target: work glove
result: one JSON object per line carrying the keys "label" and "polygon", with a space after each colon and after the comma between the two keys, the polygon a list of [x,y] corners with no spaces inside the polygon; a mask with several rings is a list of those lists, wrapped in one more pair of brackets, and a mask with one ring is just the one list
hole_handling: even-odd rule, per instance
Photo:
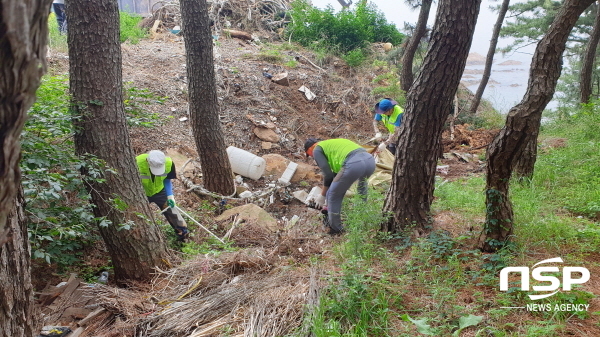
{"label": "work glove", "polygon": [[326,204],[326,200],[325,196],[321,195],[318,195],[314,200],[314,202],[315,208],[320,209],[322,209]]}
{"label": "work glove", "polygon": [[174,208],[176,205],[176,203],[173,195],[171,195],[167,197],[167,203],[170,208]]}
{"label": "work glove", "polygon": [[381,142],[378,146],[377,148],[377,152],[381,152],[386,149],[386,145],[387,146],[385,142]]}
{"label": "work glove", "polygon": [[378,140],[380,140],[382,138],[382,134],[381,132],[377,132],[375,135],[375,139]]}

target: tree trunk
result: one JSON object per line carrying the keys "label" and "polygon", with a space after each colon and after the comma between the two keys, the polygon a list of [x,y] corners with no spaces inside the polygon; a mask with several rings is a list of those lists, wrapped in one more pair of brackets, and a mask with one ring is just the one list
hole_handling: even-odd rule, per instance
{"label": "tree trunk", "polygon": [[422,39],[426,32],[427,24],[432,2],[432,0],[423,0],[414,32],[407,43],[405,49],[401,62],[402,66],[401,75],[401,88],[406,93],[408,92],[414,80],[413,71],[413,64],[414,56]]}
{"label": "tree trunk", "polygon": [[[67,2],[67,16],[69,20],[68,36],[70,67],[70,76],[71,104],[76,132],[74,137],[76,151],[79,156],[92,155],[106,162],[107,166],[113,169],[117,172],[103,171],[104,183],[93,181],[87,185],[95,206],[94,211],[96,217],[106,217],[112,224],[99,228],[111,256],[117,282],[122,285],[128,280],[149,280],[154,267],[166,265],[163,260],[167,252],[161,229],[153,223],[152,213],[144,193],[130,144],[123,104],[121,52],[119,38],[119,12],[116,0],[81,0]],[[131,229],[119,229],[128,224]]]}
{"label": "tree trunk", "polygon": [[539,128],[536,132],[529,135],[529,139],[523,150],[522,155],[518,158],[514,168],[514,172],[517,179],[522,182],[529,181],[533,178],[534,168],[537,156],[537,140],[539,133]]}
{"label": "tree trunk", "polygon": [[20,181],[19,161],[21,156],[19,138],[26,119],[26,113],[35,101],[35,93],[40,83],[40,79],[46,69],[46,53],[48,29],[47,24],[47,15],[52,1],[46,0],[29,1],[25,5],[22,1],[8,0],[0,0],[0,66],[0,187],[0,242],[0,246],[6,242],[8,232],[10,228],[7,221],[8,215],[11,211]]}
{"label": "tree trunk", "polygon": [[600,7],[597,3],[594,7],[595,7],[596,14],[593,29],[590,35],[590,40],[586,47],[585,53],[582,62],[580,90],[580,102],[585,104],[589,102],[590,97],[592,93],[592,76],[598,44],[600,40]]}
{"label": "tree trunk", "polygon": [[9,228],[8,241],[0,247],[0,295],[0,333],[0,337],[28,337],[37,335],[41,322],[38,311],[34,303],[33,294],[33,287],[31,282],[30,247],[27,232],[26,220],[24,214],[24,200],[22,188],[19,188],[17,197],[13,202],[12,211],[8,218]]}
{"label": "tree trunk", "polygon": [[562,56],[566,42],[572,29],[581,13],[591,4],[594,0],[566,0],[556,16],[548,31],[538,44],[532,60],[528,88],[523,100],[509,111],[505,125],[489,146],[487,151],[488,155],[486,186],[486,219],[483,232],[484,238],[480,243],[480,248],[487,252],[494,252],[508,241],[512,233],[514,220],[512,206],[509,197],[509,184],[513,169],[517,162],[531,142],[536,141],[539,130],[542,112],[552,98],[562,67]]}
{"label": "tree trunk", "polygon": [[493,60],[496,49],[501,28],[507,11],[509,6],[510,0],[504,0],[499,11],[497,20],[494,26],[491,40],[490,41],[490,46],[486,57],[486,61],[483,76],[482,74],[482,79],[472,101],[470,108],[470,114],[475,115],[488,82],[490,77]]}
{"label": "tree trunk", "polygon": [[233,175],[226,151],[224,138],[219,119],[219,108],[215,81],[213,51],[213,43],[206,0],[180,0],[185,45],[186,49],[187,71],[189,83],[189,94],[190,114],[194,136],[201,162],[204,186],[210,191],[224,195],[231,195],[234,191]]}
{"label": "tree trunk", "polygon": [[424,60],[421,71],[408,93],[404,119],[401,127],[391,185],[384,204],[384,212],[390,212],[394,215],[381,228],[393,232],[415,225],[422,232],[430,222],[430,207],[433,199],[435,172],[441,148],[441,136],[444,123],[452,110],[453,101],[466,63],[480,6],[480,0],[442,0],[438,8],[436,20],[429,48]]}
{"label": "tree trunk", "polygon": [[0,281],[0,337],[27,337],[37,335],[38,326],[40,321],[33,300],[33,288],[31,283],[29,242],[23,212],[23,196],[20,184],[20,174],[19,163],[21,156],[19,138],[26,119],[26,113],[35,100],[35,93],[40,83],[40,79],[46,69],[46,53],[48,30],[47,21],[51,0],[33,0],[24,2],[17,0],[0,0]]}

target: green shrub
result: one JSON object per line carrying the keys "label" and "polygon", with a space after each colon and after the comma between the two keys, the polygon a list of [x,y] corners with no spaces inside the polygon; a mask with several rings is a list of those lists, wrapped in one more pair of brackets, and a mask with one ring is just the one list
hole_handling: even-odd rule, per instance
{"label": "green shrub", "polygon": [[140,39],[144,38],[147,34],[147,30],[139,26],[139,24],[143,18],[139,15],[121,11],[120,14],[120,41],[123,42],[128,41],[133,44],[137,44]]}
{"label": "green shrub", "polygon": [[292,3],[292,9],[290,13],[292,21],[286,28],[288,37],[304,46],[312,48],[320,46],[330,49],[332,47],[344,54],[357,49],[364,49],[368,43],[377,42],[390,42],[395,45],[399,45],[405,36],[392,24],[387,22],[383,13],[378,10],[374,4],[361,2],[352,10],[344,10],[335,14],[331,6],[324,10],[313,7],[306,0],[298,0]]}
{"label": "green shrub", "polygon": [[357,67],[361,65],[366,59],[367,57],[362,49],[354,49],[356,50],[349,51],[346,55],[342,56],[342,57],[350,67]]}
{"label": "green shrub", "polygon": [[[89,201],[90,197],[85,188],[85,179],[101,180],[102,164],[93,158],[80,158],[75,155],[72,135],[73,131],[71,117],[68,112],[67,77],[45,77],[37,93],[38,99],[29,112],[29,117],[24,128],[21,139],[23,157],[21,162],[22,182],[26,200],[25,210],[29,220],[29,238],[31,242],[33,257],[55,262],[62,266],[67,266],[77,262],[79,257],[76,253],[85,243],[96,239],[90,226],[95,220]],[[79,170],[83,167],[87,168],[94,178],[83,178]]]}

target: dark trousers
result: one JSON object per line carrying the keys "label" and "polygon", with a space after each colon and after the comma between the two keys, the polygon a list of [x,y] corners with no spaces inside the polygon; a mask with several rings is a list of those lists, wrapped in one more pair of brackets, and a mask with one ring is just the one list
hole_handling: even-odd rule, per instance
{"label": "dark trousers", "polygon": [[179,238],[185,237],[188,232],[187,225],[184,221],[179,219],[178,215],[173,213],[173,211],[168,207],[166,190],[164,189],[154,195],[149,197],[148,196],[148,201],[157,205],[161,210],[161,211],[167,209],[163,214]]}
{"label": "dark trousers", "polygon": [[65,9],[65,5],[63,4],[54,3],[53,5],[53,9],[55,13],[58,25],[59,32],[61,33],[65,33],[67,29],[67,21]]}
{"label": "dark trousers", "polygon": [[332,233],[340,233],[343,229],[341,222],[341,206],[346,192],[354,182],[358,181],[358,192],[366,201],[367,191],[367,179],[374,173],[376,164],[373,156],[365,151],[349,154],[341,170],[337,174],[328,190],[326,195],[327,201],[329,225]]}

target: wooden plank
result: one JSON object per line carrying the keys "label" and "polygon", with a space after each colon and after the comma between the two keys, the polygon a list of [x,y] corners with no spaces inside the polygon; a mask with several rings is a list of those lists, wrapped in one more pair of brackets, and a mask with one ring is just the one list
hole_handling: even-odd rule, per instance
{"label": "wooden plank", "polygon": [[85,328],[83,327],[78,327],[77,329],[67,336],[70,337],[78,337],[84,332]]}
{"label": "wooden plank", "polygon": [[77,307],[70,307],[65,310],[62,316],[64,318],[70,318],[74,320],[80,320],[88,316],[92,311],[93,310]]}
{"label": "wooden plank", "polygon": [[98,316],[106,310],[102,307],[99,307],[99,308],[89,314],[83,319],[77,323],[80,327],[84,326],[90,322],[93,319]]}
{"label": "wooden plank", "polygon": [[64,300],[68,300],[71,296],[73,292],[77,289],[82,281],[83,280],[77,279],[70,280],[72,279],[70,279],[65,290],[63,292],[59,297]]}

